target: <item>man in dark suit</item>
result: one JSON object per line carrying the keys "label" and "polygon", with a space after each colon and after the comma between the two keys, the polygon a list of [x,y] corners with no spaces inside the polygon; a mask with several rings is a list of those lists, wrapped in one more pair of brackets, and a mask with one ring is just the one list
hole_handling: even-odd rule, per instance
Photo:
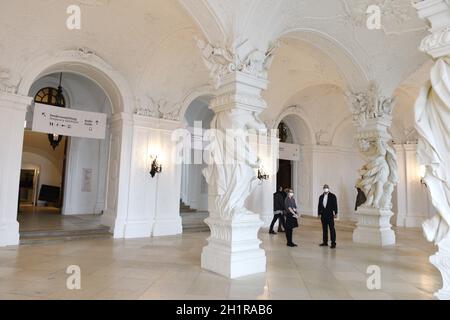
{"label": "man in dark suit", "polygon": [[323,243],[319,246],[328,246],[328,229],[330,229],[331,243],[331,247],[332,249],[336,248],[336,236],[335,225],[334,221],[338,214],[338,210],[337,197],[332,193],[331,193],[328,185],[324,185],[324,193],[320,196],[319,200],[318,209],[318,215],[321,219],[323,231]]}
{"label": "man in dark suit", "polygon": [[279,221],[279,231],[282,225],[284,229],[285,227],[284,218],[283,216],[285,208],[285,198],[283,194],[283,188],[280,186],[278,190],[273,196],[274,198],[273,202],[274,210],[273,208],[274,214],[274,215],[269,231],[270,234],[276,234],[273,229],[274,225],[278,219]]}

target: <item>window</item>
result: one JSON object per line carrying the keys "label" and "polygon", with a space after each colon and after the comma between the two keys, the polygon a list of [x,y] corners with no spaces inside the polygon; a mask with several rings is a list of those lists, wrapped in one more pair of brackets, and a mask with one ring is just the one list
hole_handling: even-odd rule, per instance
{"label": "window", "polygon": [[62,96],[62,92],[55,88],[50,87],[46,87],[38,91],[34,99],[35,102],[49,105],[65,107],[65,100],[63,94]]}

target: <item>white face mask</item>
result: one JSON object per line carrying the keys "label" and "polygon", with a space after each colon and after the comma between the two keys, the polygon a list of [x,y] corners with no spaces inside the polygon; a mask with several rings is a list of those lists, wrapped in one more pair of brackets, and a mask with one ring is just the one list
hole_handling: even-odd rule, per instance
{"label": "white face mask", "polygon": [[293,193],[289,193],[289,196],[292,197],[293,197],[294,194]]}
{"label": "white face mask", "polygon": [[329,189],[324,189],[324,191],[325,193],[329,193]]}

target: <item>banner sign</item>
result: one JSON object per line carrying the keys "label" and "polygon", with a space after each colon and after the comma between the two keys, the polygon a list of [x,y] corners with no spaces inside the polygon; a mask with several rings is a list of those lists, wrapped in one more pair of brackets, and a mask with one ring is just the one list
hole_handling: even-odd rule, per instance
{"label": "banner sign", "polygon": [[279,146],[279,159],[285,160],[298,161],[300,160],[300,146],[296,144],[281,143],[280,141]]}
{"label": "banner sign", "polygon": [[75,137],[80,137],[96,139],[104,139],[106,132],[106,124],[107,118],[106,114],[69,109],[37,103],[35,103],[34,109],[32,129],[33,131]]}

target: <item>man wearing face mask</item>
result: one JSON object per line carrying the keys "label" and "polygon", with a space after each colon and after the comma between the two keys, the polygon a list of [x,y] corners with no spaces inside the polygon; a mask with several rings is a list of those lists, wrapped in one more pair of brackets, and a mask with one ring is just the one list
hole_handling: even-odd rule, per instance
{"label": "man wearing face mask", "polygon": [[293,229],[298,227],[298,220],[299,216],[298,214],[296,202],[294,198],[294,194],[293,190],[289,190],[287,198],[285,200],[286,219],[285,224],[285,230],[287,241],[287,246],[292,247],[297,247],[297,244],[293,243],[292,239],[293,233]]}
{"label": "man wearing face mask", "polygon": [[336,236],[335,225],[334,221],[336,218],[338,213],[338,209],[337,198],[334,194],[330,192],[329,186],[326,184],[323,189],[324,193],[320,196],[319,200],[318,209],[318,215],[321,219],[323,231],[323,243],[319,246],[328,246],[328,229],[330,229],[331,243],[331,247],[332,249],[336,248]]}

